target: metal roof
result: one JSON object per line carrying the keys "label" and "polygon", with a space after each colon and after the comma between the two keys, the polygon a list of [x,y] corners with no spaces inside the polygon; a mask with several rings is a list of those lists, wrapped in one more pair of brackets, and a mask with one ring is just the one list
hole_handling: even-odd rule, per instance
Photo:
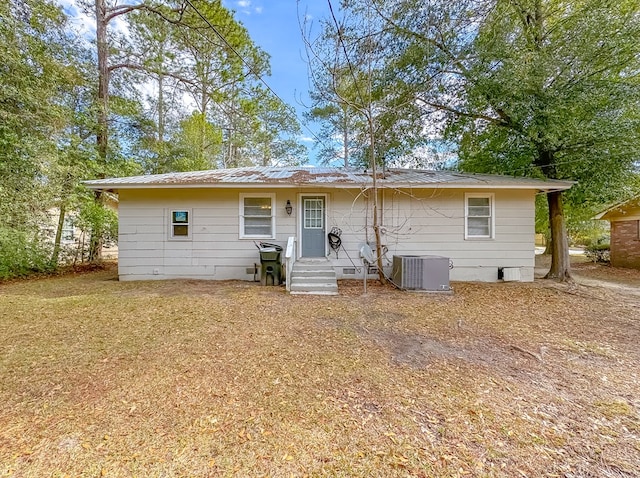
{"label": "metal roof", "polygon": [[[245,167],[240,168],[172,173],[92,180],[83,182],[87,187],[98,190],[115,191],[122,189],[162,188],[259,187],[270,187],[313,186],[351,188],[363,188],[370,187],[373,181],[372,172],[364,170],[318,167]],[[570,181],[540,180],[523,177],[475,174],[446,171],[407,169],[388,169],[377,173],[377,182],[379,187],[418,187],[473,188],[477,189],[496,188],[550,190],[562,190],[570,188],[574,183]]]}

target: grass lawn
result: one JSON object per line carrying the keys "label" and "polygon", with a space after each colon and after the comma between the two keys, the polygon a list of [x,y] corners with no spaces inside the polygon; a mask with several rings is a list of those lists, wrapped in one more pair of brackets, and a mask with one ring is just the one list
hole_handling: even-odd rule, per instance
{"label": "grass lawn", "polygon": [[633,297],[597,287],[537,282],[530,284],[454,284],[454,296],[408,294],[370,283],[368,296],[362,296],[361,282],[343,282],[338,297],[289,296],[280,287],[266,287],[244,282],[118,282],[114,268],[90,273],[2,284],[0,290],[0,476],[23,477],[333,476],[390,477],[636,477],[640,476],[640,302]]}

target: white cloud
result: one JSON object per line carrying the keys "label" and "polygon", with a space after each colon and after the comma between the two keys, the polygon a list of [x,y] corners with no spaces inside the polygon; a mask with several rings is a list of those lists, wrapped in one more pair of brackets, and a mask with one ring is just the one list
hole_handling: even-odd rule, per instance
{"label": "white cloud", "polygon": [[[92,40],[95,38],[96,26],[96,21],[92,7],[81,7],[79,0],[54,0],[55,3],[62,7],[65,12],[68,16],[73,27],[80,35],[88,40]],[[126,35],[128,34],[128,25],[124,17],[120,16],[113,19],[109,24],[109,28],[113,31]]]}
{"label": "white cloud", "polygon": [[315,139],[312,137],[307,136],[303,136],[298,139],[303,142],[307,142],[311,143],[315,142]]}
{"label": "white cloud", "polygon": [[240,12],[246,15],[250,15],[254,13],[259,15],[263,13],[264,9],[262,5],[257,6],[253,6],[252,0],[237,0],[235,3],[236,7],[238,8]]}
{"label": "white cloud", "polygon": [[83,8],[78,5],[77,0],[54,0],[65,12],[68,16],[73,27],[78,33],[84,37],[91,37],[95,36],[96,25],[95,18],[89,13],[84,11]]}

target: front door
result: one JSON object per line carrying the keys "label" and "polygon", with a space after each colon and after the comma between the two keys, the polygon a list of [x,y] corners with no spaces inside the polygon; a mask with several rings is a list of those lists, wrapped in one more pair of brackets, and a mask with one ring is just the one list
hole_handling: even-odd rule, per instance
{"label": "front door", "polygon": [[301,198],[302,214],[301,257],[325,257],[326,253],[325,210],[325,196],[304,196]]}

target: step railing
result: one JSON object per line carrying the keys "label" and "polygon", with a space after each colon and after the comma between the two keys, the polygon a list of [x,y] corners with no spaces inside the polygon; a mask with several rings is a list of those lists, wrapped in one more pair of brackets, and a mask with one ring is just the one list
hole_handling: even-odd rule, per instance
{"label": "step railing", "polygon": [[285,254],[285,260],[286,282],[286,290],[290,292],[291,288],[291,277],[293,266],[295,262],[296,258],[296,239],[294,235],[288,238]]}

